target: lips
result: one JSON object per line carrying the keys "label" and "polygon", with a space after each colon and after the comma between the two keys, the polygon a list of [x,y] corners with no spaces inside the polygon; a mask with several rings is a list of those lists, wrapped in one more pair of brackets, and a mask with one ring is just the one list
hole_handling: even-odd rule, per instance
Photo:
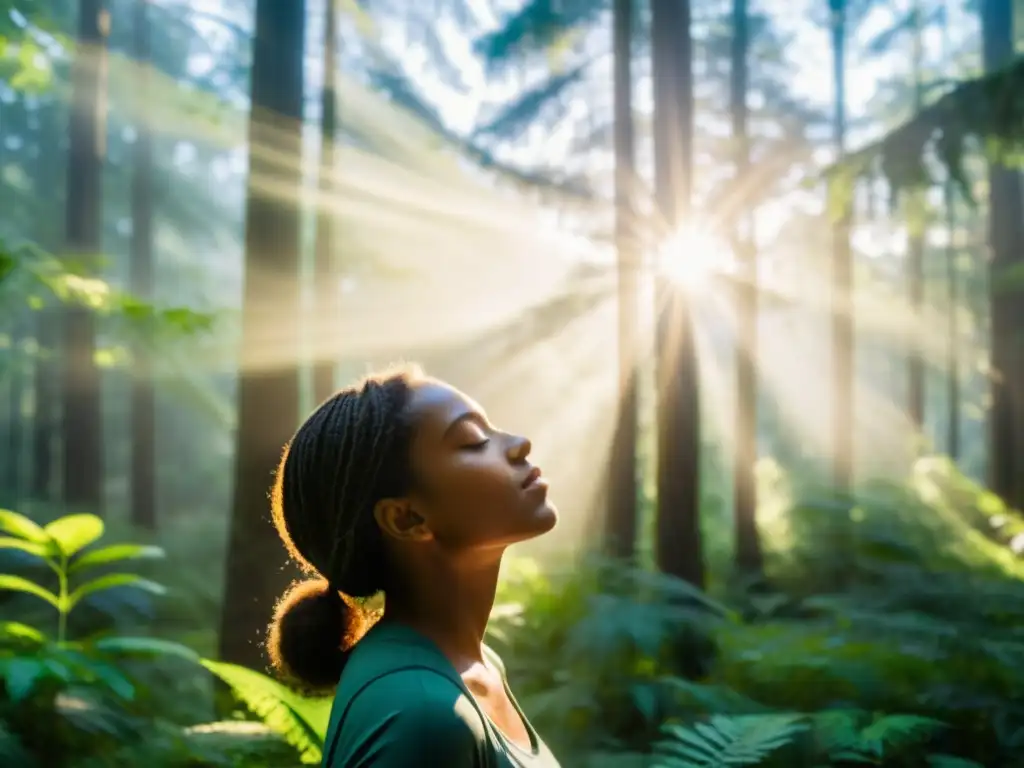
{"label": "lips", "polygon": [[524,480],[521,487],[527,489],[536,484],[537,484],[541,477],[541,470],[535,466],[530,471]]}

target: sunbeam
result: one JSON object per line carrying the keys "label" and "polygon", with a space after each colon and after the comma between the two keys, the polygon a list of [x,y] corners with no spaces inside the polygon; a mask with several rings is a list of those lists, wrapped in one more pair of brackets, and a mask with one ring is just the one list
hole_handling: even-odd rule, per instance
{"label": "sunbeam", "polygon": [[680,229],[667,238],[657,251],[655,268],[660,273],[665,275],[678,286],[690,292],[708,288],[715,278],[731,272],[733,259],[731,249],[711,232],[698,226],[690,225]]}

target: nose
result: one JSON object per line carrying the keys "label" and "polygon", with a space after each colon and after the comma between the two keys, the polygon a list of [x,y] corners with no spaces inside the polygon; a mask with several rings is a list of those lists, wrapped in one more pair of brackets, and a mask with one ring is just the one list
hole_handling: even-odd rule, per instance
{"label": "nose", "polygon": [[532,445],[528,438],[522,436],[510,435],[506,452],[506,455],[509,461],[514,464],[519,464],[524,462],[532,450]]}

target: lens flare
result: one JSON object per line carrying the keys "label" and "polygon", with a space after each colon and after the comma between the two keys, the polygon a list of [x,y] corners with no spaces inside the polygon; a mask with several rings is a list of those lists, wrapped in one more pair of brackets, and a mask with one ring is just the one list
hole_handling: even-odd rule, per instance
{"label": "lens flare", "polygon": [[666,276],[678,285],[689,290],[705,287],[717,276],[729,271],[732,265],[733,255],[728,245],[712,233],[697,228],[687,227],[680,230],[668,238],[659,250],[657,265],[659,273]]}

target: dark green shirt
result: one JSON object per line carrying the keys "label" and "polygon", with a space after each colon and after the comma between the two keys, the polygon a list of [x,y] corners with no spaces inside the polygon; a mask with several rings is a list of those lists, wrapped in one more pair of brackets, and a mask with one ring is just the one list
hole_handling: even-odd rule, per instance
{"label": "dark green shirt", "polygon": [[334,701],[324,751],[323,768],[559,768],[558,763],[521,712],[505,680],[505,671],[498,656],[487,648],[488,661],[499,669],[510,699],[529,731],[532,749],[521,746],[504,736],[480,708],[451,663],[430,640],[406,626],[377,624],[357,643],[342,675]]}

